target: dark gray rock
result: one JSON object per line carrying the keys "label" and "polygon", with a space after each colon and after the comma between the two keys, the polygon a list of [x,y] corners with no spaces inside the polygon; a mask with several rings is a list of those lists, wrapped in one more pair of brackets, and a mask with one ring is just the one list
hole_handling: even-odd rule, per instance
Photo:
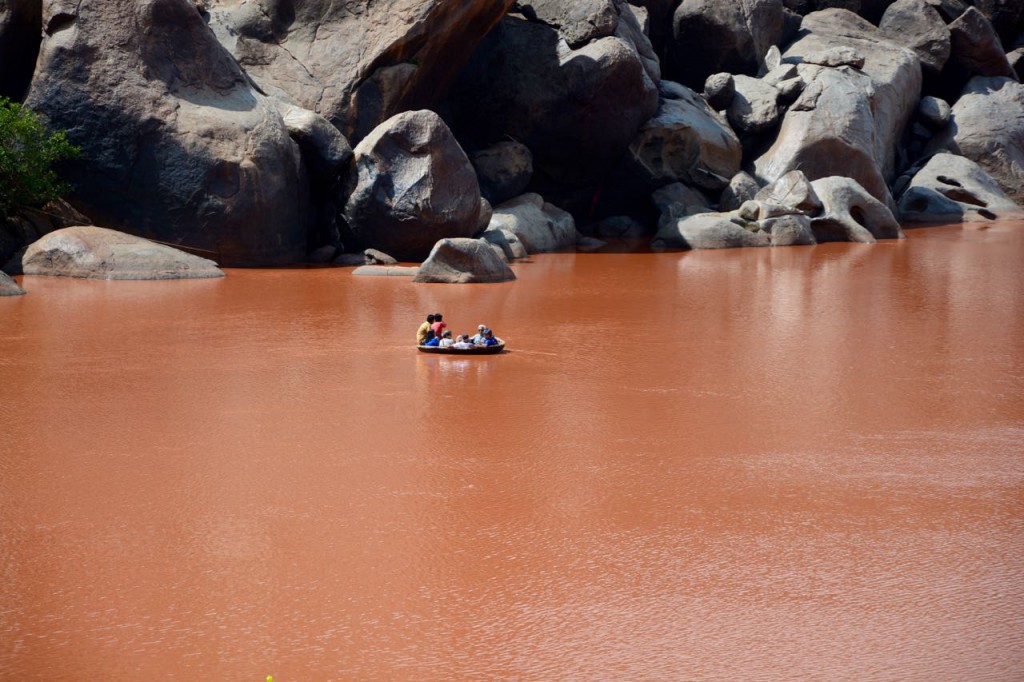
{"label": "dark gray rock", "polygon": [[342,253],[337,255],[333,262],[335,265],[348,267],[355,266],[361,266],[366,265],[366,258],[364,253]]}
{"label": "dark gray rock", "polygon": [[593,226],[591,231],[597,236],[603,238],[618,238],[622,239],[643,237],[647,232],[643,225],[634,219],[628,216],[611,216],[600,221]]}
{"label": "dark gray rock", "polygon": [[898,203],[901,220],[908,222],[958,222],[985,221],[1000,218],[1016,217],[1022,213],[1022,209],[1002,191],[997,182],[975,163],[963,157],[947,153],[940,153],[933,156],[913,177]]}
{"label": "dark gray rock", "polygon": [[813,189],[824,205],[824,215],[812,219],[811,226],[817,241],[847,241],[873,243],[878,239],[902,239],[903,234],[898,222],[888,207],[874,197],[856,181],[849,178],[833,176],[818,179],[812,182]]}
{"label": "dark gray rock", "polygon": [[356,183],[345,209],[345,217],[349,228],[361,242],[407,261],[424,259],[437,241],[446,237],[472,237],[478,230],[478,219],[481,208],[479,187],[476,176],[464,152],[440,117],[428,110],[402,113],[382,124],[358,144],[354,150]]}
{"label": "dark gray rock", "polygon": [[668,48],[669,62],[676,78],[689,87],[699,88],[710,74],[720,72],[751,75],[756,75],[769,48],[781,43],[784,29],[784,18],[781,0],[682,0],[673,17],[673,38]]}
{"label": "dark gray rock", "polygon": [[935,76],[939,74],[950,56],[951,46],[950,32],[938,11],[924,0],[896,0],[885,12],[879,24],[881,31],[892,40],[913,50],[920,60],[923,68]]}
{"label": "dark gray rock", "polygon": [[727,108],[731,102],[736,91],[734,78],[732,74],[722,72],[710,75],[705,81],[704,88],[704,96],[709,105],[717,111],[721,111]]}
{"label": "dark gray rock", "polygon": [[305,255],[307,235],[312,224],[307,181],[299,150],[273,103],[254,89],[234,59],[217,41],[193,4],[182,0],[101,0],[80,4],[44,3],[44,35],[27,105],[42,114],[53,128],[68,130],[69,139],[83,149],[79,158],[67,164],[66,177],[74,188],[73,199],[94,221],[135,234],[200,250],[227,264],[276,264],[302,261]]}
{"label": "dark gray rock", "polygon": [[1005,78],[990,78],[976,77],[969,82],[962,95],[953,107],[949,125],[934,137],[927,152],[947,150],[972,160],[993,177],[1012,200],[1024,206],[1024,85]]}
{"label": "dark gray rock", "polygon": [[657,86],[635,45],[617,34],[593,40],[575,50],[568,48],[555,28],[509,16],[491,31],[471,59],[449,101],[454,131],[471,146],[482,149],[500,140],[513,139],[525,144],[532,151],[535,179],[550,184],[573,187],[591,186],[603,181],[611,168],[617,163],[643,123],[653,116],[658,106]]}
{"label": "dark gray rock", "polygon": [[315,249],[308,254],[306,259],[308,263],[325,264],[333,262],[337,255],[337,247],[333,245],[325,245]]}
{"label": "dark gray rock", "polygon": [[20,102],[31,81],[39,46],[42,29],[42,3],[38,0],[1,0],[0,5],[0,83],[0,97],[5,97]]}
{"label": "dark gray rock", "polygon": [[151,241],[109,229],[93,226],[74,226],[51,232],[27,247],[22,260],[23,274],[119,280],[123,279],[146,280],[223,277],[224,273],[212,261]]}
{"label": "dark gray rock", "polygon": [[772,245],[770,235],[762,231],[756,223],[751,223],[749,230],[735,222],[736,215],[729,213],[706,213],[685,217],[662,226],[652,241],[652,245],[656,248],[714,249]]}
{"label": "dark gray rock", "polygon": [[652,192],[651,199],[657,209],[663,213],[670,207],[674,207],[677,215],[690,215],[709,211],[710,202],[706,196],[698,190],[680,183],[672,183]]}
{"label": "dark gray rock", "polygon": [[482,194],[491,204],[499,204],[522,194],[528,185],[533,174],[533,158],[529,148],[522,144],[512,141],[502,141],[469,156],[470,161],[476,171]]}
{"label": "dark gray rock", "polygon": [[808,216],[814,216],[822,210],[822,203],[815,193],[811,184],[802,171],[794,170],[789,172],[757,192],[754,198],[758,201],[792,208]]}
{"label": "dark gray rock", "polygon": [[781,113],[778,103],[779,91],[772,85],[760,79],[737,74],[735,78],[735,94],[727,110],[728,121],[735,130],[751,134],[759,134],[769,131],[778,124]]}
{"label": "dark gray rock", "polygon": [[1003,50],[998,36],[990,21],[976,7],[971,7],[949,25],[951,44],[950,66],[952,74],[965,80],[973,76],[1000,77],[1017,78]]}
{"label": "dark gray rock", "polygon": [[1015,39],[1019,40],[1024,30],[1024,3],[1014,0],[971,0],[971,4],[975,6],[991,23],[1001,38],[1004,44],[1009,44]]}
{"label": "dark gray rock", "polygon": [[498,229],[516,236],[528,253],[539,253],[572,247],[576,240],[575,223],[571,215],[549,203],[545,203],[542,197],[534,193],[528,193],[494,208],[494,213],[489,229]]}
{"label": "dark gray rock", "polygon": [[505,260],[497,254],[488,241],[481,239],[461,239],[441,239],[435,246],[426,260],[421,266],[413,281],[419,283],[491,283],[509,281],[517,278]]}
{"label": "dark gray rock", "polygon": [[931,96],[927,96],[922,98],[918,106],[918,116],[922,124],[929,129],[933,131],[942,129],[949,123],[951,112],[951,106],[944,100]]}
{"label": "dark gray rock", "polygon": [[319,168],[320,172],[326,175],[336,176],[340,169],[352,159],[352,149],[347,139],[327,119],[312,111],[291,105],[281,104],[279,108],[285,125],[290,135],[300,146],[307,157],[313,159],[311,165]]}
{"label": "dark gray rock", "polygon": [[0,270],[0,297],[24,295],[26,292],[8,275]]}
{"label": "dark gray rock", "polygon": [[734,176],[720,197],[719,208],[723,212],[737,209],[745,202],[753,199],[761,188],[754,177],[745,172],[740,172]]}

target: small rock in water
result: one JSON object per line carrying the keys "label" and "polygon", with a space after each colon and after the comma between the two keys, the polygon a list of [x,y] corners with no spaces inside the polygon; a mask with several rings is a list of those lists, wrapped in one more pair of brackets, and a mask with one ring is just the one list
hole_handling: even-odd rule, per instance
{"label": "small rock in water", "polygon": [[364,251],[365,263],[367,265],[398,265],[398,260],[387,254],[375,249],[369,248]]}
{"label": "small rock in water", "polygon": [[8,275],[0,270],[0,297],[7,296],[11,296],[24,295],[26,292]]}

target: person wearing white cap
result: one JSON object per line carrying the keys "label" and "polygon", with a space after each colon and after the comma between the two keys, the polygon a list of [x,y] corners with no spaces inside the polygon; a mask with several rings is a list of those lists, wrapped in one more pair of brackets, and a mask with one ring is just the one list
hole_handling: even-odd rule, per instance
{"label": "person wearing white cap", "polygon": [[475,345],[483,345],[485,334],[486,326],[481,323],[478,327],[478,333],[469,340]]}

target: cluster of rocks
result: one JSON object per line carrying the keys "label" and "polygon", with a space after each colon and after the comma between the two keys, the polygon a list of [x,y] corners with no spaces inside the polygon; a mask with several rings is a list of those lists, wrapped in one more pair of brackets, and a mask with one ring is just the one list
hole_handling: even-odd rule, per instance
{"label": "cluster of rocks", "polygon": [[[417,281],[504,281],[514,278],[509,263],[537,252],[597,246],[600,239],[651,238],[656,246],[690,248],[810,244],[837,239],[867,242],[901,236],[899,222],[985,221],[1017,214],[1024,199],[1024,3],[951,0],[497,0],[278,3],[274,0],[104,0],[83,4],[14,0],[0,9],[0,93],[24,102],[83,148],[68,170],[75,206],[86,215],[68,224],[98,224],[205,254],[226,265],[266,265],[310,261],[358,266],[359,274],[413,275]],[[0,263],[49,230],[10,222],[0,233]],[[397,262],[424,262],[417,270]]]}

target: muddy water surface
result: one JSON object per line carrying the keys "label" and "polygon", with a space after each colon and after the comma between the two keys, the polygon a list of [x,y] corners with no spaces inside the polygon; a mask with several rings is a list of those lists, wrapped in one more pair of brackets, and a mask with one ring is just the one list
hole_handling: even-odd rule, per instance
{"label": "muddy water surface", "polygon": [[[342,269],[231,271],[224,281],[98,282],[22,277],[29,295],[0,303],[0,679],[356,680],[1022,679],[1024,670],[1024,223],[979,230],[913,230],[904,242],[691,253],[545,255],[516,266],[518,282],[485,286],[416,285],[392,278],[354,278]],[[486,322],[509,342],[510,352],[493,358],[421,356],[410,347],[421,314],[441,309],[458,332]]]}

